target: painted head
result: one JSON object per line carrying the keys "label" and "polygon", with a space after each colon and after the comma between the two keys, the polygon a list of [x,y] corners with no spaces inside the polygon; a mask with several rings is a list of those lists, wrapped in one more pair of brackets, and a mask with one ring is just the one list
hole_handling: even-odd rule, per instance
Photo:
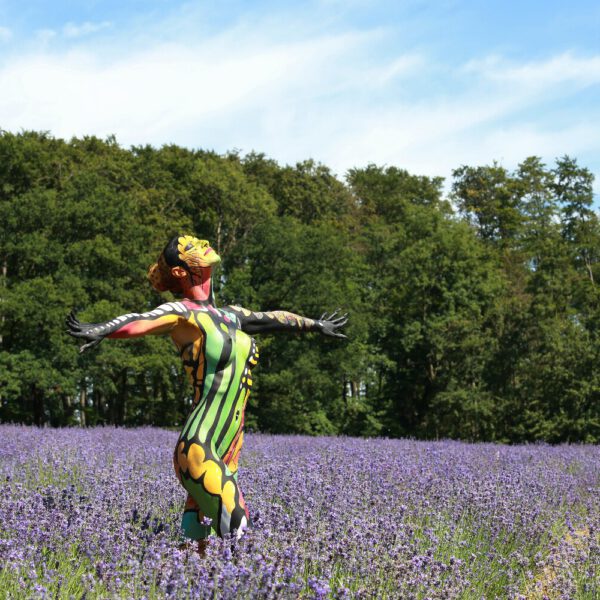
{"label": "painted head", "polygon": [[159,256],[158,261],[149,268],[148,278],[155,289],[159,291],[171,291],[176,293],[181,292],[185,281],[192,283],[198,282],[210,274],[212,267],[220,263],[221,258],[211,247],[207,240],[202,240],[190,235],[179,235],[172,238],[167,244]]}

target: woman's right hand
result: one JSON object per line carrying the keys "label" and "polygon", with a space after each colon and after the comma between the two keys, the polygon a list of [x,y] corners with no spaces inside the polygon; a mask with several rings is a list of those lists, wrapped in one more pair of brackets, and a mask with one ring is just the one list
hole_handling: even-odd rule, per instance
{"label": "woman's right hand", "polygon": [[79,352],[82,353],[87,350],[96,346],[104,339],[105,335],[104,335],[98,331],[100,324],[92,323],[83,323],[78,320],[73,311],[66,317],[67,333],[72,336],[87,341],[79,348]]}

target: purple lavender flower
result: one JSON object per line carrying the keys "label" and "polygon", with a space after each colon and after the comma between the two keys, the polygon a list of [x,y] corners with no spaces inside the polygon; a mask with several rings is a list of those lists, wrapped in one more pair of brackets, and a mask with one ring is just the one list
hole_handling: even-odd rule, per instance
{"label": "purple lavender flower", "polygon": [[248,435],[241,460],[239,479],[255,524],[240,540],[212,538],[203,558],[180,536],[179,525],[185,493],[171,471],[171,450],[178,434],[153,428],[130,430],[105,428],[52,430],[0,425],[0,590],[14,597],[256,598],[444,598],[593,597],[597,591],[600,557],[600,449],[596,446],[512,446],[400,440]]}

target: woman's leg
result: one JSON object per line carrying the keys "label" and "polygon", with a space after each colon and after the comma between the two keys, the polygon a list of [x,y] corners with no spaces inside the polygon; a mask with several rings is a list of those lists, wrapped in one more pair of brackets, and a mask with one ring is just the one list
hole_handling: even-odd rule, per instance
{"label": "woman's leg", "polygon": [[[178,442],[175,452],[175,468],[179,478],[192,500],[187,502],[182,522],[184,534],[191,539],[202,539],[215,532],[222,537],[236,529],[239,537],[247,524],[247,515],[245,505],[234,475],[209,444],[201,442],[195,435],[189,440],[183,435]],[[203,517],[208,517],[211,521],[210,528],[202,524]]]}
{"label": "woman's leg", "polygon": [[188,492],[181,524],[186,537],[195,540],[203,539],[209,536],[211,532],[211,527],[203,524],[205,515],[203,514],[198,505],[189,492]]}

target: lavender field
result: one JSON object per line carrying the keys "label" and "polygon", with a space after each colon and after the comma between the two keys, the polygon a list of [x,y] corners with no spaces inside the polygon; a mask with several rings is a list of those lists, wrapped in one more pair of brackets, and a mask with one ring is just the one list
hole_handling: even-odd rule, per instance
{"label": "lavender field", "polygon": [[160,429],[39,429],[17,426],[0,426],[0,597],[81,598],[234,598],[597,598],[600,590],[600,448],[596,446],[503,446],[452,442],[248,435],[242,456],[240,481],[256,525],[235,546],[231,540],[213,540],[203,558],[181,547],[179,520],[185,495],[172,470],[172,454],[178,434]]}

